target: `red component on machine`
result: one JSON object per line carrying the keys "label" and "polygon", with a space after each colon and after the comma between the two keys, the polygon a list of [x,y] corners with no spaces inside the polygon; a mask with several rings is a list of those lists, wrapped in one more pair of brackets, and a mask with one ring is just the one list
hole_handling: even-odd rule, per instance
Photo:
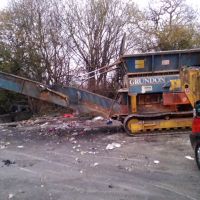
{"label": "red component on machine", "polygon": [[180,92],[178,93],[163,93],[163,105],[175,105],[186,104],[190,104],[190,103],[185,93],[184,92]]}

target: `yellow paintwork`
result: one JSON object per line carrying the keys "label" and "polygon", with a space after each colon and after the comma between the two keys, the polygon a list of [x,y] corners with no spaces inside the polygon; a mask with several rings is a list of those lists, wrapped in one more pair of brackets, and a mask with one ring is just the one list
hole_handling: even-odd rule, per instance
{"label": "yellow paintwork", "polygon": [[134,96],[131,96],[131,109],[132,113],[136,113],[137,111],[137,104],[136,95],[132,95]]}
{"label": "yellow paintwork", "polygon": [[181,88],[181,80],[179,79],[175,80],[170,80],[171,85],[170,86],[170,91],[173,91],[178,89]]}
{"label": "yellow paintwork", "polygon": [[138,69],[144,68],[144,60],[135,60],[135,68]]}
{"label": "yellow paintwork", "polygon": [[188,98],[192,106],[194,107],[195,102],[198,100],[200,100],[200,69],[198,68],[192,67],[188,67],[190,68],[183,68],[180,73],[180,74],[182,89],[184,91]]}
{"label": "yellow paintwork", "polygon": [[191,127],[192,125],[192,118],[185,118],[181,119],[176,119],[162,120],[158,120],[150,121],[152,120],[146,121],[140,121],[133,119],[128,122],[128,128],[131,132],[131,133],[135,134],[144,131],[149,131],[165,129],[178,128],[182,128]]}

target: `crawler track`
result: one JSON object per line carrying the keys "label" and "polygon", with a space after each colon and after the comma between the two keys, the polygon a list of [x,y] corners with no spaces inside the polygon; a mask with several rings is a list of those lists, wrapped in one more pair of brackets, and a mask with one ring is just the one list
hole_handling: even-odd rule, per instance
{"label": "crawler track", "polygon": [[[143,117],[139,117],[134,115],[130,115],[126,117],[123,123],[124,128],[127,134],[132,136],[148,134],[149,135],[153,133],[154,134],[162,134],[166,133],[168,134],[172,132],[172,134],[177,133],[185,132],[186,129],[186,131],[191,130],[192,120],[192,118],[188,118],[188,111],[184,117],[183,113],[173,114],[172,112],[171,116],[174,118],[170,119],[166,119],[165,117],[170,115],[168,115],[164,114],[161,116],[159,114],[155,114],[150,117],[151,116]],[[181,116],[182,114],[181,118],[177,118]]]}
{"label": "crawler track", "polygon": [[146,136],[153,136],[164,135],[168,136],[169,135],[175,136],[175,137],[181,134],[189,134],[191,130],[191,128],[181,128],[183,129],[178,129],[166,130],[162,130],[146,131],[138,133],[134,133],[136,134],[132,133],[126,132],[129,136],[138,138]]}

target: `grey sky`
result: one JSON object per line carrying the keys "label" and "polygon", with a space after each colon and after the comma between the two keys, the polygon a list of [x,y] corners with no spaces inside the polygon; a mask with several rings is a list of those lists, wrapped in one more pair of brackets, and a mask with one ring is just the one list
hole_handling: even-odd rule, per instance
{"label": "grey sky", "polygon": [[4,8],[6,5],[8,1],[9,0],[0,0],[0,8]]}

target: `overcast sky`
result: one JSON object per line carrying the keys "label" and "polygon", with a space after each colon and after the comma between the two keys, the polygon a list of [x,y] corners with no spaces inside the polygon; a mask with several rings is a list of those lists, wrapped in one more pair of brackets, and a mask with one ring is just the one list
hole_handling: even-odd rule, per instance
{"label": "overcast sky", "polygon": [[7,0],[0,0],[0,8],[4,8],[6,6],[7,2]]}
{"label": "overcast sky", "polygon": [[[196,8],[200,9],[200,0],[186,0],[188,4],[194,7],[195,8]],[[147,5],[148,5],[149,0],[133,0],[140,6],[145,7]],[[9,1],[10,0],[0,0],[0,9],[5,8],[7,4]]]}

